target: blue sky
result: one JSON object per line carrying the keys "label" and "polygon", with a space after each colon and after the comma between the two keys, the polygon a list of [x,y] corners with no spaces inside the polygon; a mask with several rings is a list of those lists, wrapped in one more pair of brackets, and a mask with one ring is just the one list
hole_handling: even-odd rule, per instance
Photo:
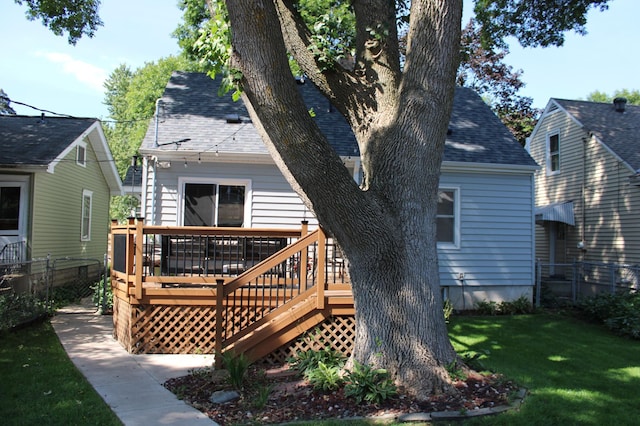
{"label": "blue sky", "polygon": [[[67,44],[66,37],[56,37],[38,21],[28,21],[25,17],[25,7],[8,0],[4,0],[0,6],[0,27],[4,29],[0,60],[0,86],[13,100],[58,113],[84,117],[106,118],[107,110],[103,104],[104,96],[103,82],[116,67],[124,63],[135,69],[143,64],[178,52],[176,41],[170,35],[179,21],[181,14],[174,0],[102,0],[100,14],[105,26],[99,28],[94,38],[82,38],[75,47]],[[637,52],[640,41],[640,32],[636,28],[640,14],[640,0],[612,0],[608,12],[591,11],[589,15],[586,36],[568,34],[564,47],[527,49],[514,45],[505,61],[516,69],[522,69],[526,87],[519,93],[534,98],[534,106],[541,108],[545,106],[549,98],[582,99],[595,90],[611,93],[617,89],[640,89],[638,74],[640,62]],[[13,104],[18,114],[39,115],[39,111]],[[471,1],[465,0],[465,13],[470,13]]]}

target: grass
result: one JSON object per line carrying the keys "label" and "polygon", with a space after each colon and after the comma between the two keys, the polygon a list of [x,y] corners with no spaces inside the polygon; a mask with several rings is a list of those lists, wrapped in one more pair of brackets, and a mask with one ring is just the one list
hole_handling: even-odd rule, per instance
{"label": "grass", "polygon": [[123,425],[120,421],[71,362],[61,345],[51,325],[47,322],[42,322],[11,332],[0,333],[0,421],[4,426],[17,425]]}
{"label": "grass", "polygon": [[475,420],[464,424],[477,425],[601,425],[605,424],[626,425],[636,425],[640,416],[640,406],[637,402],[640,394],[640,342],[613,335],[602,327],[565,316],[549,314],[496,317],[463,317],[453,318],[450,323],[450,335],[457,352],[470,351],[483,354],[480,361],[484,367],[498,372],[529,389],[530,394],[519,411],[513,411],[499,416]]}
{"label": "grass", "polygon": [[[594,425],[613,424],[617,426],[636,425],[640,416],[640,406],[637,402],[640,391],[640,342],[613,335],[602,327],[565,316],[552,314],[481,317],[451,317],[449,326],[452,341],[457,351],[482,354],[479,360],[484,368],[499,372],[528,389],[530,393],[519,410],[484,418],[469,420],[464,425]],[[119,421],[68,359],[51,326],[45,322],[11,333],[0,334],[0,417],[3,425],[85,425],[120,425]],[[305,423],[305,425],[329,426],[344,424],[344,420]],[[366,420],[347,423],[351,426],[370,425]]]}

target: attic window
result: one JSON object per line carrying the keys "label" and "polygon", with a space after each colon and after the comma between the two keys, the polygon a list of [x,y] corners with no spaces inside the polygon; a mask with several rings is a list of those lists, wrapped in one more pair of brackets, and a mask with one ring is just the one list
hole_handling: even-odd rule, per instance
{"label": "attic window", "polygon": [[76,163],[82,167],[86,167],[86,145],[82,144],[77,145],[76,159]]}
{"label": "attic window", "polygon": [[236,124],[243,122],[238,114],[227,114],[225,117],[225,119],[227,123]]}

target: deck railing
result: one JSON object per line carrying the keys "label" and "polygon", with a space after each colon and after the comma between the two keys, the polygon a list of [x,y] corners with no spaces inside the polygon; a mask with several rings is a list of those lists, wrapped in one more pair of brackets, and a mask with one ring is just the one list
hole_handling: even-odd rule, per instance
{"label": "deck railing", "polygon": [[326,294],[350,292],[347,267],[338,247],[321,229],[310,231],[305,223],[298,229],[270,229],[148,226],[140,218],[123,225],[112,224],[111,234],[112,284],[116,297],[127,300],[131,305],[204,305],[215,306],[215,344],[217,353],[222,353],[225,347],[232,345],[284,311],[311,297],[315,299],[315,309],[324,309]]}

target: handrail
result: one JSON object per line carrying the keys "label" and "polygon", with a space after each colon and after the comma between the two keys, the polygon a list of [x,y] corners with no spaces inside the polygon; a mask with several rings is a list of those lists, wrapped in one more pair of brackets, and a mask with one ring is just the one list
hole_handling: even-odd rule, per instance
{"label": "handrail", "polygon": [[[191,300],[194,305],[215,306],[215,352],[222,353],[227,346],[233,345],[293,306],[307,300],[314,305],[306,305],[306,309],[325,310],[325,291],[328,285],[349,285],[344,276],[345,261],[335,261],[338,249],[327,243],[327,236],[321,228],[309,232],[306,222],[299,229],[271,229],[149,226],[141,219],[130,219],[126,225],[111,224],[112,284],[118,288],[117,296],[132,304],[157,304],[182,305]],[[239,259],[242,255],[242,265],[232,263]]]}

